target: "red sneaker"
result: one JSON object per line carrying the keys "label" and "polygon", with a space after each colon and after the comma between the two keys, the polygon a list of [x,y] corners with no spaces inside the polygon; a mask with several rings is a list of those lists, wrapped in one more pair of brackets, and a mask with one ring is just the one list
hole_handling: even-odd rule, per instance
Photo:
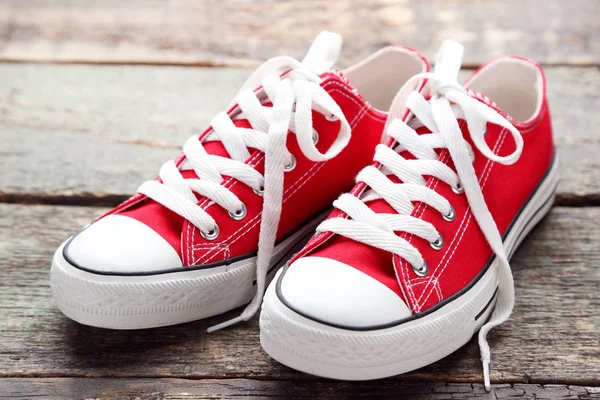
{"label": "red sneaker", "polygon": [[482,67],[461,87],[457,82],[463,47],[447,40],[441,48],[435,73],[418,74],[408,84],[426,78],[425,97],[409,88],[401,90],[390,112],[387,133],[392,142],[377,147],[374,165],[361,170],[352,193],[342,195],[333,205],[338,209],[317,228],[317,233],[300,253],[277,276],[265,295],[260,321],[262,348],[275,359],[290,367],[324,377],[348,380],[376,379],[411,371],[439,360],[465,344],[478,331],[486,384],[489,388],[489,349],[486,339],[487,331],[509,318],[514,302],[513,278],[507,260],[528,233],[550,209],[558,179],[557,166],[543,72],[537,63],[514,57],[498,58]]}
{"label": "red sneaker", "polygon": [[341,36],[324,31],[317,37],[302,63],[290,57],[276,57],[263,64],[248,80],[227,112],[219,113],[202,134],[188,139],[179,158],[163,164],[158,179],[142,183],[137,194],[65,242],[57,251],[53,259],[51,282],[56,304],[65,315],[83,324],[116,329],[148,328],[186,322],[222,313],[252,301],[242,315],[226,324],[248,319],[258,310],[268,276],[305,244],[317,225],[330,211],[330,202],[353,186],[355,174],[371,162],[375,147],[381,140],[387,110],[396,92],[411,76],[429,70],[426,61],[417,51],[402,47],[387,47],[342,73],[332,68],[341,49]]}

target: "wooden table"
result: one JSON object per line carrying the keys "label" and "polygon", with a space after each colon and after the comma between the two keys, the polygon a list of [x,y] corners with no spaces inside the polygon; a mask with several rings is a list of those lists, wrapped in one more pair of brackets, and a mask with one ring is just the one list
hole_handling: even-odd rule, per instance
{"label": "wooden table", "polygon": [[[205,1],[111,0],[78,2],[3,0],[0,11],[0,398],[104,398],[171,399],[252,397],[309,398],[385,397],[419,399],[525,398],[600,398],[600,161],[600,29],[598,0],[562,1],[558,0],[420,1],[269,1],[215,0]],[[371,382],[347,383],[316,378],[291,370],[270,359],[259,347],[257,320],[208,335],[204,329],[224,317],[161,329],[119,332],[86,327],[68,320],[53,305],[47,280],[52,252],[66,237],[134,191],[139,183],[154,176],[162,162],[176,155],[186,137],[203,129],[212,115],[224,108],[257,60],[285,53],[300,57],[313,36],[324,27],[342,33],[347,40],[343,66],[357,60],[383,45],[398,42],[420,48],[431,57],[442,38],[452,37],[466,44],[465,66],[471,69],[493,56],[508,53],[531,57],[545,64],[562,176],[554,209],[525,242],[512,261],[518,299],[512,318],[491,333],[493,394],[484,394],[477,343],[473,341],[442,361],[403,376]]]}

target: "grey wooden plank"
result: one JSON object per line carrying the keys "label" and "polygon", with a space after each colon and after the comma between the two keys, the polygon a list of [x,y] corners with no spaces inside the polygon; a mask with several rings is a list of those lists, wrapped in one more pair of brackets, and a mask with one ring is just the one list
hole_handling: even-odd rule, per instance
{"label": "grey wooden plank", "polygon": [[54,1],[33,1],[5,0],[0,5],[0,60],[71,62],[189,64],[204,65],[239,64],[251,60],[260,60],[280,54],[302,55],[315,34],[324,28],[342,33],[346,39],[346,63],[356,61],[384,44],[401,43],[421,49],[431,57],[443,39],[450,38],[464,42],[468,47],[467,64],[479,64],[494,56],[507,53],[531,57],[545,63],[578,64],[598,63],[600,59],[600,45],[596,39],[600,31],[596,17],[598,9],[597,0],[579,0],[569,3],[559,0],[504,0],[439,2],[435,0],[409,1],[376,0],[367,2],[359,0],[268,1],[219,0],[197,1],[120,0]]}
{"label": "grey wooden plank", "polygon": [[[49,264],[54,250],[66,237],[105,210],[99,208],[52,206],[0,205],[0,377],[16,377],[163,378],[213,379],[225,378],[292,379],[312,379],[307,375],[291,370],[272,360],[262,351],[259,342],[257,317],[248,323],[210,334],[204,332],[207,327],[223,320],[223,316],[172,327],[133,331],[111,331],[82,326],[63,317],[52,303],[48,281]],[[512,263],[516,284],[517,302],[512,318],[489,335],[493,354],[492,381],[498,383],[550,383],[592,386],[600,384],[600,276],[597,272],[600,261],[600,232],[597,228],[600,208],[558,208],[553,210],[518,251]],[[398,380],[411,381],[482,383],[481,366],[476,340],[445,359],[420,370],[381,382],[392,385]]]}
{"label": "grey wooden plank", "polygon": [[201,132],[217,112],[225,108],[248,74],[247,70],[201,68],[197,69],[177,68],[113,67],[109,68],[74,66],[11,65],[0,65],[0,134],[3,140],[0,149],[0,170],[3,176],[0,185],[1,192],[61,192],[66,196],[88,191],[89,196],[102,197],[107,194],[117,194],[123,197],[132,192],[145,180],[154,178],[163,162],[176,156],[185,140],[193,134]]}
{"label": "grey wooden plank", "polygon": [[201,380],[167,379],[60,378],[0,378],[0,398],[25,399],[37,398],[46,399],[84,399],[123,400],[178,399],[182,400],[235,398],[287,399],[409,398],[416,400],[507,399],[587,399],[600,398],[600,389],[593,387],[566,385],[512,384],[501,384],[493,386],[491,394],[486,393],[482,385],[466,383],[424,383],[388,381],[360,382],[271,381],[243,379]]}
{"label": "grey wooden plank", "polygon": [[[250,71],[243,69],[185,68],[179,67],[99,66],[0,64],[0,146],[0,200],[25,202],[31,200],[48,203],[70,203],[68,197],[85,195],[89,204],[112,205],[131,194],[143,180],[153,178],[164,161],[176,156],[187,137],[204,129],[214,114],[225,108]],[[599,196],[598,185],[600,170],[596,155],[600,145],[600,115],[597,111],[600,107],[600,71],[596,68],[572,68],[556,67],[547,69],[549,95],[554,117],[555,134],[561,162],[562,181],[559,186],[559,202],[577,202],[579,198]],[[470,73],[463,71],[462,78]]]}
{"label": "grey wooden plank", "polygon": [[185,139],[205,126],[214,115],[226,107],[251,72],[249,69],[118,66],[102,67],[95,66],[22,64],[0,64],[0,105],[2,126],[27,128],[47,132],[51,139],[53,133],[65,132],[83,135],[91,135],[112,140],[119,143],[179,149]]}

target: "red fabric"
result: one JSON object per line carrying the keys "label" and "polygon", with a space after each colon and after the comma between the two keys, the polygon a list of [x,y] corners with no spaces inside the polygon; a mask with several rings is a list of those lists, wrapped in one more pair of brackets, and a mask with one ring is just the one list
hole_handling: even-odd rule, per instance
{"label": "red fabric", "polygon": [[[285,175],[283,209],[277,237],[282,237],[293,231],[329,206],[342,193],[351,189],[356,175],[360,169],[371,162],[376,144],[380,143],[386,115],[370,106],[359,94],[355,93],[341,73],[335,72],[323,74],[322,86],[340,106],[352,129],[352,137],[347,147],[335,159],[321,163],[315,163],[305,158],[301,153],[294,134],[289,133],[287,147],[296,158],[296,167]],[[208,241],[203,238],[196,227],[157,203],[140,195],[134,196],[105,215],[117,213],[137,219],[152,228],[168,241],[178,253],[186,266],[212,263],[257,250],[262,198],[245,185],[232,178],[226,177],[224,183],[247,207],[247,216],[240,221],[235,221],[220,207],[200,197],[198,204],[210,212],[220,228],[220,234],[216,241]],[[313,112],[313,124],[319,135],[318,147],[322,153],[333,143],[339,128],[340,121],[329,122],[321,114]],[[264,166],[264,154],[255,150],[247,162],[262,173]],[[212,142],[205,145],[207,152],[227,156],[221,142]],[[194,171],[183,171],[185,177],[195,177]],[[249,126],[248,121],[235,121],[237,126]],[[181,155],[177,160],[178,164],[184,159]]]}
{"label": "red fabric", "polygon": [[[493,253],[468,207],[466,196],[455,194],[448,185],[431,177],[426,184],[449,200],[457,213],[454,222],[446,222],[438,212],[421,203],[417,203],[412,214],[432,223],[443,236],[445,244],[442,250],[438,251],[431,248],[428,242],[420,238],[402,234],[404,238],[417,248],[429,265],[429,274],[425,277],[418,277],[407,262],[387,252],[329,233],[315,235],[307,245],[294,259],[307,255],[325,257],[339,260],[360,270],[383,283],[403,298],[414,313],[425,311],[461,290],[477,276]],[[474,167],[488,206],[501,234],[503,234],[551,165],[554,150],[550,114],[544,89],[544,98],[541,110],[535,118],[525,122],[511,121],[524,137],[524,147],[520,159],[513,165],[504,165],[489,161],[473,146],[476,156]],[[498,154],[507,155],[516,148],[509,132],[498,126],[488,124],[487,143]],[[393,209],[382,199],[369,203],[370,207],[377,212],[394,213]],[[445,149],[440,154],[439,159],[454,168]],[[494,104],[484,97],[473,93],[474,97],[487,104]],[[470,141],[465,124],[460,123],[466,138]],[[354,194],[359,193],[364,185],[357,185],[353,190]],[[341,212],[335,212],[331,215],[337,215]]]}
{"label": "red fabric", "polygon": [[[285,175],[283,208],[277,238],[284,236],[330,205],[339,194],[352,188],[355,175],[372,159],[375,147],[380,141],[386,115],[371,107],[344,82],[337,76],[330,74],[325,79],[322,85],[340,106],[352,128],[352,137],[348,146],[335,159],[322,163],[314,163],[304,157],[300,151],[293,134],[288,135],[288,149],[296,156],[297,164],[295,169]],[[241,198],[248,210],[248,216],[241,221],[232,221],[224,210],[212,205],[211,214],[220,226],[221,232],[218,240],[209,243],[201,237],[197,229],[185,221],[182,236],[183,248],[188,251],[181,255],[185,265],[193,265],[210,263],[257,250],[262,198],[254,194],[252,190],[244,185],[233,182],[230,190]],[[321,114],[313,113],[313,124],[319,135],[318,147],[322,151],[332,144],[338,131],[339,122],[329,122]],[[255,160],[259,171],[263,171],[263,155],[259,153]]]}
{"label": "red fabric", "polygon": [[[145,200],[130,207],[125,208],[120,214],[136,219],[150,227],[164,238],[175,249],[181,257],[181,230],[184,222],[184,218],[166,208],[150,199]],[[227,157],[227,152],[221,142],[217,141],[212,141],[203,145],[208,153]],[[192,170],[181,171],[184,178],[197,178],[196,173]],[[247,120],[238,120],[233,123],[239,127],[250,128],[251,126]],[[180,156],[177,163],[178,165],[184,158]],[[207,129],[201,136],[203,136],[211,130]],[[139,196],[141,200],[144,196]],[[201,196],[197,197],[202,200]]]}

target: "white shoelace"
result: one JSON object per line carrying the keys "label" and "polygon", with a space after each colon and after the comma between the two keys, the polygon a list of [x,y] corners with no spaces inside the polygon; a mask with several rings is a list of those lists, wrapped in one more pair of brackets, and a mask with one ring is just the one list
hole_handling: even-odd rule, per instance
{"label": "white shoelace", "polygon": [[[284,173],[295,165],[294,156],[287,150],[286,143],[288,131],[295,133],[301,151],[310,161],[321,162],[335,157],[349,142],[351,129],[340,107],[321,86],[319,74],[331,68],[337,59],[341,48],[341,36],[328,32],[322,32],[315,40],[302,63],[290,57],[276,57],[265,62],[248,80],[236,98],[240,111],[236,119],[245,118],[250,122],[252,129],[236,127],[227,113],[220,113],[211,121],[212,131],[201,142],[198,136],[191,137],[184,145],[185,162],[178,168],[174,161],[168,161],[162,167],[159,174],[161,181],[147,181],[140,186],[138,191],[186,219],[198,229],[206,240],[215,240],[219,233],[218,226],[212,216],[200,207],[194,192],[204,196],[228,211],[233,219],[242,219],[246,213],[245,205],[235,194],[221,184],[225,175],[234,178],[252,188],[257,195],[263,196],[262,220],[260,226],[256,272],[257,289],[254,297],[240,316],[209,328],[209,332],[249,319],[258,311],[264,294],[266,275],[272,258],[282,207]],[[326,152],[322,153],[316,148],[312,117],[313,110],[340,122],[340,128],[337,138]],[[245,163],[250,156],[249,147],[265,152],[265,177]],[[211,141],[221,141],[231,158],[208,154],[202,144]],[[272,101],[272,107],[263,106],[253,89],[261,84],[264,90],[263,102]],[[188,167],[194,170],[199,179],[185,179],[180,172]],[[280,73],[287,70],[286,76],[280,77]]]}
{"label": "white shoelace", "polygon": [[[441,47],[434,73],[422,73],[410,79],[395,98],[388,121],[387,133],[398,143],[395,151],[384,145],[379,145],[374,159],[380,163],[382,168],[368,167],[359,172],[357,181],[366,183],[370,189],[359,198],[346,193],[333,203],[335,207],[345,212],[350,218],[334,218],[325,221],[317,228],[318,232],[332,232],[395,254],[409,262],[417,275],[425,276],[429,268],[419,251],[394,232],[405,232],[427,240],[434,248],[443,246],[443,239],[432,224],[412,216],[413,202],[422,202],[437,210],[449,221],[455,218],[454,210],[447,199],[426,186],[425,176],[435,177],[449,185],[458,193],[465,193],[473,215],[499,261],[499,291],[497,303],[489,321],[479,331],[479,342],[486,389],[490,389],[489,365],[490,351],[486,336],[489,330],[505,321],[511,314],[514,303],[514,289],[512,275],[500,233],[487,206],[472,163],[472,149],[464,138],[457,119],[466,120],[471,139],[479,151],[490,160],[508,165],[517,161],[522,151],[523,141],[519,131],[507,120],[491,108],[466,94],[466,90],[457,82],[463,51],[462,45],[447,40]],[[497,156],[484,141],[485,129],[488,122],[506,128],[512,135],[516,144],[515,152],[505,157]],[[383,198],[398,214],[376,214],[364,202]],[[407,93],[407,89],[422,79],[427,79],[432,98],[428,101],[418,92]],[[435,148],[448,150],[457,172],[438,160]],[[400,119],[407,107],[415,117],[407,125]],[[434,133],[418,135],[414,130],[423,125]],[[407,149],[416,159],[405,159],[399,153]],[[387,175],[395,175],[402,183],[393,183]]]}

